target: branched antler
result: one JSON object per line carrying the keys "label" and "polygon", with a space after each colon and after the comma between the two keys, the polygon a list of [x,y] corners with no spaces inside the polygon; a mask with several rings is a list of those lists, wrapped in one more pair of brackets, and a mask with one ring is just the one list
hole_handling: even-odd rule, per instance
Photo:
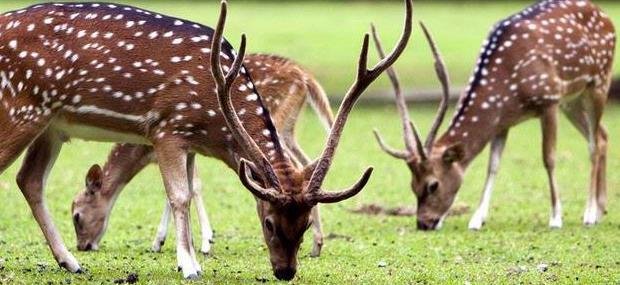
{"label": "branched antler", "polygon": [[435,62],[435,69],[437,76],[441,83],[442,87],[442,98],[438,109],[437,114],[425,143],[425,149],[430,152],[438,131],[442,124],[447,111],[450,93],[449,88],[449,79],[444,62],[430,33],[429,32],[423,22],[419,22],[433,54]]}
{"label": "branched antler", "polygon": [[[397,151],[387,145],[377,130],[374,130],[375,136],[381,148],[387,153],[397,158],[408,160],[415,156],[414,145],[417,149],[417,153],[421,159],[426,159],[426,153],[421,143],[420,135],[409,116],[408,109],[401,88],[400,82],[395,69],[392,65],[386,71],[391,82],[394,90],[396,105],[402,121],[405,144],[407,151]],[[385,53],[382,47],[381,41],[377,31],[374,25],[371,25],[371,30],[377,51],[381,59],[385,58]]]}
{"label": "branched antler", "polygon": [[[446,114],[450,94],[449,87],[449,78],[442,58],[431,35],[424,24],[420,22],[421,27],[433,54],[435,62],[435,71],[442,85],[442,98],[434,121],[426,141],[422,144],[421,136],[412,120],[410,120],[405,100],[402,94],[398,77],[393,67],[387,69],[388,75],[392,83],[395,94],[396,103],[403,123],[404,137],[407,148],[407,152],[396,150],[386,145],[384,140],[375,129],[374,134],[381,148],[387,153],[397,158],[406,159],[411,159],[414,155],[411,144],[415,145],[418,157],[422,160],[426,160],[432,148],[438,131],[442,124]],[[378,34],[373,24],[371,27],[374,40],[379,54],[381,58],[385,57]]]}
{"label": "branched antler", "polygon": [[225,0],[221,2],[221,8],[219,20],[212,39],[211,56],[211,68],[217,88],[218,101],[226,122],[233,137],[255,165],[254,169],[262,172],[264,183],[270,188],[264,188],[251,181],[246,168],[247,162],[241,159],[239,173],[243,184],[253,193],[260,198],[271,201],[276,201],[282,198],[278,191],[280,187],[278,179],[271,165],[258,146],[243,126],[241,121],[235,111],[231,98],[230,90],[241,68],[245,54],[246,40],[245,35],[242,35],[239,51],[229,72],[225,75],[222,70],[220,56],[222,39],[227,13],[227,4]]}
{"label": "branched antler", "polygon": [[393,51],[386,57],[369,70],[367,66],[369,39],[369,34],[365,35],[359,59],[357,75],[356,80],[350,88],[341,104],[331,131],[325,148],[314,168],[307,189],[308,200],[314,203],[323,202],[328,203],[341,201],[356,194],[363,189],[372,171],[372,167],[368,169],[358,183],[348,190],[343,192],[327,193],[320,190],[321,186],[329,169],[347,119],[350,112],[356,101],[371,83],[383,72],[393,64],[400,56],[406,47],[411,34],[412,24],[412,5],[411,0],[405,0],[406,8],[406,14],[403,34]]}

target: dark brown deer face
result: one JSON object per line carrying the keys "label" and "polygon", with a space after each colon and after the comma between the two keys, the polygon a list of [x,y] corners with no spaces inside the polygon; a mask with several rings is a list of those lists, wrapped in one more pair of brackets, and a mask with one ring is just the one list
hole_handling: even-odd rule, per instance
{"label": "dark brown deer face", "polygon": [[226,15],[226,6],[222,5],[219,22],[213,36],[211,52],[211,69],[216,87],[218,102],[229,129],[243,156],[239,161],[238,173],[242,183],[257,199],[259,216],[262,226],[265,240],[269,249],[272,266],[275,275],[278,279],[291,280],[296,275],[297,255],[304,233],[310,224],[310,210],[319,203],[336,203],[352,197],[359,193],[367,183],[372,172],[372,168],[368,169],[355,185],[346,190],[333,192],[325,192],[321,188],[330,166],[341,135],[348,116],[358,98],[377,77],[397,60],[405,48],[411,33],[412,5],[411,0],[405,0],[407,13],[404,32],[394,51],[372,69],[367,69],[367,59],[369,36],[365,37],[360,57],[356,81],[345,96],[333,125],[325,147],[319,159],[309,165],[302,167],[290,160],[279,143],[276,131],[267,133],[272,134],[273,152],[269,159],[265,155],[254,138],[264,136],[260,134],[250,134],[244,126],[253,123],[248,121],[242,122],[234,108],[235,103],[230,91],[240,71],[245,53],[245,36],[242,36],[239,52],[226,75],[224,75],[220,57],[221,41]]}
{"label": "dark brown deer face", "polygon": [[[420,230],[431,230],[439,228],[449,209],[462,182],[462,169],[459,163],[464,158],[464,147],[460,144],[445,146],[435,142],[435,138],[446,114],[449,95],[449,80],[443,61],[431,36],[425,26],[421,24],[422,29],[434,55],[436,73],[442,85],[443,95],[437,115],[427,138],[423,144],[416,127],[409,117],[408,110],[400,88],[400,84],[395,71],[391,68],[387,71],[395,91],[396,102],[403,124],[404,135],[406,150],[402,151],[389,147],[375,129],[375,135],[380,147],[387,153],[396,158],[405,160],[412,174],[411,187],[417,199],[417,225]],[[384,58],[384,53],[377,33],[373,26],[373,36],[379,55]]]}
{"label": "dark brown deer face", "polygon": [[254,194],[257,199],[257,210],[263,233],[264,239],[267,245],[274,274],[280,280],[290,280],[294,277],[297,270],[297,255],[305,233],[312,223],[310,216],[312,208],[319,203],[335,203],[352,197],[361,191],[369,179],[373,168],[368,169],[359,182],[348,190],[338,192],[308,191],[314,171],[314,165],[310,165],[301,171],[290,167],[277,168],[275,172],[281,188],[286,190],[277,191],[273,188],[264,188],[260,182],[254,177],[259,177],[253,169],[252,164],[242,159],[239,173],[242,182],[248,190]]}
{"label": "dark brown deer face", "polygon": [[463,174],[462,169],[458,163],[463,157],[463,149],[461,145],[452,145],[444,150],[433,153],[425,160],[419,161],[415,160],[407,163],[412,173],[411,187],[417,199],[417,227],[421,230],[432,230],[440,228],[445,217],[453,202],[458,190],[461,186]]}
{"label": "dark brown deer face", "polygon": [[297,268],[297,254],[303,239],[304,234],[311,224],[310,217],[310,213],[311,207],[307,205],[292,204],[288,206],[277,205],[260,200],[257,209],[262,228],[264,238],[269,250],[270,260],[274,274],[278,279],[285,280],[291,280],[295,275]]}
{"label": "dark brown deer face", "polygon": [[106,228],[108,220],[109,201],[101,196],[102,180],[102,169],[97,165],[93,165],[89,171],[86,178],[85,190],[77,194],[72,204],[72,212],[73,222],[78,244],[77,245],[78,250],[82,251],[97,250],[99,242]]}

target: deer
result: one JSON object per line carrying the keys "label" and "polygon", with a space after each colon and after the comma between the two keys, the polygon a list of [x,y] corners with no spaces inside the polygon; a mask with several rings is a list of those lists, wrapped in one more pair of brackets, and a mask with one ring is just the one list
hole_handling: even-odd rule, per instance
{"label": "deer", "polygon": [[[550,228],[562,228],[562,209],[559,190],[554,173],[557,136],[558,112],[562,112],[587,141],[592,166],[588,197],[583,217],[583,225],[591,226],[599,222],[606,210],[606,159],[608,135],[601,121],[611,80],[616,36],[612,22],[602,10],[589,1],[569,0],[548,0],[539,2],[497,23],[482,46],[481,53],[467,89],[461,96],[453,118],[446,131],[436,139],[448,108],[449,80],[444,64],[439,57],[435,64],[443,90],[438,110],[426,140],[422,141],[419,131],[411,119],[395,71],[391,67],[387,72],[391,80],[404,134],[405,150],[399,150],[388,145],[376,129],[375,135],[381,149],[391,156],[405,161],[412,175],[411,188],[417,199],[417,228],[421,230],[439,230],[462,184],[464,174],[472,160],[490,143],[490,156],[485,186],[479,205],[468,225],[470,230],[480,230],[488,216],[491,194],[510,127],[532,118],[539,118],[542,131],[542,156],[548,179],[551,201]],[[377,33],[373,33],[377,49],[382,49]],[[426,37],[431,36],[423,27]],[[437,47],[431,49],[437,54]]]}
{"label": "deer", "polygon": [[[302,165],[308,165],[310,161],[295,139],[295,128],[298,117],[307,99],[328,133],[335,118],[334,117],[325,91],[310,72],[292,60],[280,56],[268,54],[251,54],[243,61],[268,110],[290,156]],[[89,169],[85,179],[85,188],[75,196],[71,208],[77,240],[77,248],[82,251],[97,250],[101,239],[105,233],[111,212],[118,196],[127,184],[146,166],[156,162],[152,147],[144,145],[124,144],[117,144],[111,151],[103,168],[96,164]],[[200,252],[206,255],[210,253],[213,233],[204,205],[202,194],[202,183],[195,168],[192,191],[202,238]],[[171,213],[170,205],[167,201],[151,249],[155,252],[159,252],[165,241]],[[319,257],[323,243],[323,236],[318,207],[317,205],[312,212],[313,246],[310,257]]]}
{"label": "deer", "polygon": [[[297,255],[304,232],[309,228],[311,209],[318,204],[337,203],[357,195],[369,181],[373,168],[369,167],[355,184],[341,191],[326,191],[322,188],[350,112],[361,95],[378,77],[400,57],[408,42],[411,31],[412,3],[405,0],[406,14],[403,32],[393,51],[373,67],[368,67],[369,34],[364,37],[355,80],[346,93],[338,111],[321,155],[306,167],[297,166],[284,150],[272,119],[243,63],[247,38],[242,34],[238,52],[222,37],[228,9],[226,1],[221,2],[219,18],[215,29],[189,21],[130,6],[102,3],[60,3],[40,4],[4,14],[0,17],[0,26],[4,27],[0,36],[0,102],[0,174],[27,149],[17,182],[59,266],[75,273],[83,272],[77,259],[69,252],[53,222],[43,196],[45,181],[64,142],[71,138],[100,141],[152,145],[175,221],[177,265],[185,279],[198,279],[202,270],[194,249],[188,215],[196,154],[215,157],[236,171],[241,183],[256,199],[258,215],[275,277],[284,281],[294,278],[297,268]],[[158,49],[155,54],[146,51]]]}

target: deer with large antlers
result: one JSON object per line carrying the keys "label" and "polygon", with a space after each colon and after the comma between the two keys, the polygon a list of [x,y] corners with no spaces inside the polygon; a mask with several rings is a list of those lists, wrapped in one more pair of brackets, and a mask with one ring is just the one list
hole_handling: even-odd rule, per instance
{"label": "deer with large antlers", "polygon": [[[296,273],[297,253],[304,233],[310,224],[310,211],[319,203],[335,203],[353,197],[363,189],[373,171],[370,167],[355,185],[345,191],[325,192],[321,187],[329,169],[348,116],[358,98],[377,77],[397,60],[407,45],[411,31],[412,3],[407,0],[404,32],[393,52],[371,69],[367,69],[368,35],[364,38],[356,79],[344,98],[322,153],[317,161],[303,168],[295,164],[284,150],[271,118],[243,64],[246,40],[243,35],[238,55],[222,37],[227,9],[223,0],[216,30],[194,23],[129,6],[97,3],[58,3],[38,5],[1,15],[0,54],[0,95],[0,172],[4,170],[28,147],[17,181],[59,265],[73,272],[81,272],[80,265],[66,247],[52,220],[43,198],[45,180],[64,142],[71,137],[93,140],[153,145],[175,221],[178,265],[185,278],[197,278],[201,271],[192,243],[188,214],[196,153],[217,158],[238,171],[241,182],[256,198],[258,212],[274,273],[278,279],[291,280]],[[156,55],[147,51],[158,49]]]}
{"label": "deer with large antlers", "polygon": [[[424,143],[409,116],[394,70],[388,70],[395,90],[397,104],[403,123],[406,150],[402,151],[389,147],[379,134],[375,133],[381,148],[393,157],[405,160],[413,176],[411,186],[418,200],[417,223],[419,229],[428,230],[439,228],[460,187],[465,169],[490,141],[491,147],[487,179],[480,204],[469,224],[470,229],[480,229],[488,214],[491,193],[508,132],[511,127],[529,118],[540,118],[543,141],[542,145],[544,165],[548,175],[552,208],[549,226],[558,229],[562,226],[562,213],[558,186],[554,175],[558,114],[560,109],[588,141],[592,166],[590,189],[583,221],[584,225],[592,225],[600,221],[606,207],[606,185],[605,174],[606,164],[607,134],[601,120],[610,84],[616,38],[612,22],[606,14],[589,1],[565,0],[547,0],[538,3],[498,23],[492,30],[484,45],[468,89],[460,99],[456,112],[448,129],[436,140],[437,134],[447,109],[449,81],[442,60],[438,58],[436,66],[443,89],[443,96],[438,113],[427,138]],[[380,50],[378,37],[374,36]],[[435,46],[431,49],[438,55]]]}
{"label": "deer with large antlers", "polygon": [[[251,54],[246,57],[244,63],[263,101],[271,116],[286,149],[290,151],[290,155],[301,165],[310,164],[307,156],[299,146],[295,138],[295,127],[306,98],[328,132],[334,119],[326,94],[313,75],[295,62],[279,56],[263,54]],[[152,147],[144,145],[117,144],[110,153],[103,169],[97,165],[93,165],[86,176],[86,188],[77,194],[72,203],[72,213],[79,250],[96,250],[105,232],[112,209],[120,192],[148,164],[156,162]],[[192,190],[202,237],[201,253],[209,254],[213,233],[202,200],[202,184],[195,169]],[[152,247],[153,251],[159,251],[166,238],[171,212],[170,205],[166,202],[164,211]],[[312,224],[314,237],[311,256],[316,257],[320,255],[323,242],[323,235],[317,206],[313,208]]]}

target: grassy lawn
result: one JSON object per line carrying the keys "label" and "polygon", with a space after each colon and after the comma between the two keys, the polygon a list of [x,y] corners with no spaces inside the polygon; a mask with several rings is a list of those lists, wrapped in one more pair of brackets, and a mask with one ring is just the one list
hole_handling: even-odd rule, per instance
{"label": "grassy lawn", "polygon": [[[349,211],[365,204],[375,203],[388,207],[412,205],[415,200],[409,188],[410,174],[402,162],[392,159],[379,150],[370,131],[378,126],[393,145],[401,145],[400,126],[394,107],[361,107],[353,112],[336,159],[325,185],[328,190],[347,186],[360,176],[365,166],[374,165],[376,169],[369,185],[359,196],[341,204],[325,206],[322,212],[327,239],[321,259],[309,259],[311,235],[307,235],[302,251],[298,276],[292,283],[418,284],[561,283],[620,283],[620,211],[614,210],[620,207],[620,176],[614,174],[620,167],[620,149],[614,146],[620,134],[620,105],[608,107],[605,118],[610,134],[608,189],[610,211],[601,224],[593,228],[584,228],[581,224],[589,180],[589,161],[585,142],[565,119],[561,123],[556,170],[564,205],[564,229],[550,231],[547,226],[550,204],[546,176],[541,159],[539,122],[528,121],[511,132],[493,199],[490,218],[482,232],[468,232],[467,223],[478,202],[486,172],[487,152],[483,153],[470,167],[457,202],[471,207],[468,213],[448,219],[440,232],[425,233],[416,231],[414,218],[359,215]],[[47,201],[66,242],[87,271],[81,275],[72,275],[58,268],[26,203],[14,182],[18,163],[0,175],[0,276],[0,283],[109,283],[137,272],[140,282],[156,284],[181,283],[181,274],[176,272],[174,237],[170,236],[162,254],[148,252],[163,207],[164,193],[157,167],[149,167],[134,180],[120,197],[99,252],[77,253],[70,213],[71,200],[83,183],[83,176],[93,162],[103,162],[111,145],[76,140],[65,147],[48,182]],[[276,53],[291,57],[309,67],[332,94],[338,96],[351,83],[362,35],[372,20],[378,25],[386,44],[394,42],[400,33],[403,8],[399,3],[344,3],[316,2],[301,3],[232,1],[227,38],[236,43],[241,32],[249,34],[249,51]],[[204,271],[201,281],[208,284],[275,282],[256,215],[253,197],[241,185],[234,173],[215,160],[200,158],[198,162],[205,187],[205,202],[216,234],[213,255],[200,258]],[[425,21],[434,32],[450,69],[455,85],[465,85],[481,43],[491,25],[497,20],[526,6],[526,1],[437,3],[428,1],[415,5],[416,19]],[[428,49],[417,28],[412,44],[397,66],[408,88],[437,88]],[[216,1],[143,1],[119,1],[212,25],[217,17]],[[298,126],[299,139],[309,154],[317,155],[324,142],[324,132],[313,115],[305,114]],[[419,126],[428,129],[436,106],[421,105],[410,111]],[[2,0],[0,11],[23,7],[36,1]],[[613,19],[620,20],[620,3],[604,2],[603,6]],[[373,87],[375,92],[387,87],[387,81],[383,80]],[[537,266],[544,263],[550,266],[546,272],[538,272]],[[620,64],[616,61],[616,74],[620,75]]]}
{"label": "grassy lawn", "polygon": [[[284,55],[296,60],[309,68],[325,86],[329,93],[340,97],[352,80],[363,33],[367,32],[371,21],[375,22],[387,46],[396,41],[400,34],[404,9],[402,3],[374,1],[380,3],[360,2],[304,2],[268,1],[244,2],[236,0],[230,6],[229,26],[225,36],[236,44],[242,31],[248,34],[249,52],[266,52]],[[464,86],[473,69],[480,47],[490,28],[497,21],[523,8],[533,1],[458,1],[444,2],[426,1],[415,4],[415,18],[426,22],[434,34],[447,63],[455,86]],[[410,47],[397,65],[403,79],[403,84],[409,88],[439,88],[434,76],[430,53],[417,25]],[[121,0],[116,2],[126,3],[214,26],[217,16],[217,1],[133,1]],[[0,12],[23,7],[38,1],[2,0],[0,4]],[[609,1],[600,4],[612,18],[620,20],[620,4]],[[371,92],[378,92],[388,87],[388,80],[383,80],[374,86]],[[620,75],[620,61],[616,61],[616,74]]]}
{"label": "grassy lawn", "polygon": [[[483,185],[487,154],[483,153],[469,169],[457,203],[469,205],[472,209],[464,215],[449,218],[441,231],[430,233],[416,232],[414,218],[358,215],[348,211],[364,204],[376,203],[389,207],[403,206],[415,203],[408,187],[409,175],[403,164],[383,154],[375,144],[370,129],[378,126],[394,145],[401,145],[398,120],[393,107],[359,108],[352,115],[334,166],[327,179],[326,188],[337,188],[353,183],[366,165],[375,165],[376,171],[367,188],[357,197],[344,203],[322,207],[326,235],[337,237],[327,240],[321,259],[309,259],[311,234],[307,235],[303,246],[298,277],[292,282],[297,284],[354,283],[369,284],[440,283],[444,284],[535,283],[617,283],[620,279],[620,225],[619,196],[620,177],[614,174],[620,167],[620,150],[613,144],[620,131],[620,106],[609,106],[605,119],[609,128],[611,140],[609,159],[609,213],[601,224],[593,228],[584,228],[580,222],[587,192],[589,165],[585,142],[565,120],[561,121],[557,172],[564,208],[565,227],[560,230],[548,230],[547,224],[550,207],[546,176],[541,160],[539,123],[531,120],[512,130],[493,199],[490,220],[481,232],[468,232],[467,223],[477,203]],[[179,283],[172,237],[159,255],[148,252],[163,204],[163,192],[157,168],[150,167],[138,176],[120,197],[99,252],[76,254],[88,273],[74,276],[57,267],[25,202],[13,181],[17,170],[17,164],[0,176],[0,218],[0,283],[29,283],[48,281],[65,284],[89,281],[108,284],[133,272],[137,273],[141,282],[157,284]],[[201,281],[214,284],[274,281],[256,215],[253,199],[232,172],[215,160],[200,158],[198,161],[205,186],[205,201],[216,235],[213,256],[201,259],[205,273]],[[83,175],[90,163],[103,161],[110,145],[75,141],[66,146],[49,180],[47,194],[48,204],[69,247],[75,252],[75,239],[70,217],[70,201],[82,184]],[[314,116],[306,113],[300,123],[300,139],[310,154],[316,155],[323,141],[323,131]],[[434,108],[421,106],[411,111],[420,126],[429,126]],[[536,268],[541,262],[549,265],[548,272],[540,273]],[[386,267],[377,266],[385,261]]]}

